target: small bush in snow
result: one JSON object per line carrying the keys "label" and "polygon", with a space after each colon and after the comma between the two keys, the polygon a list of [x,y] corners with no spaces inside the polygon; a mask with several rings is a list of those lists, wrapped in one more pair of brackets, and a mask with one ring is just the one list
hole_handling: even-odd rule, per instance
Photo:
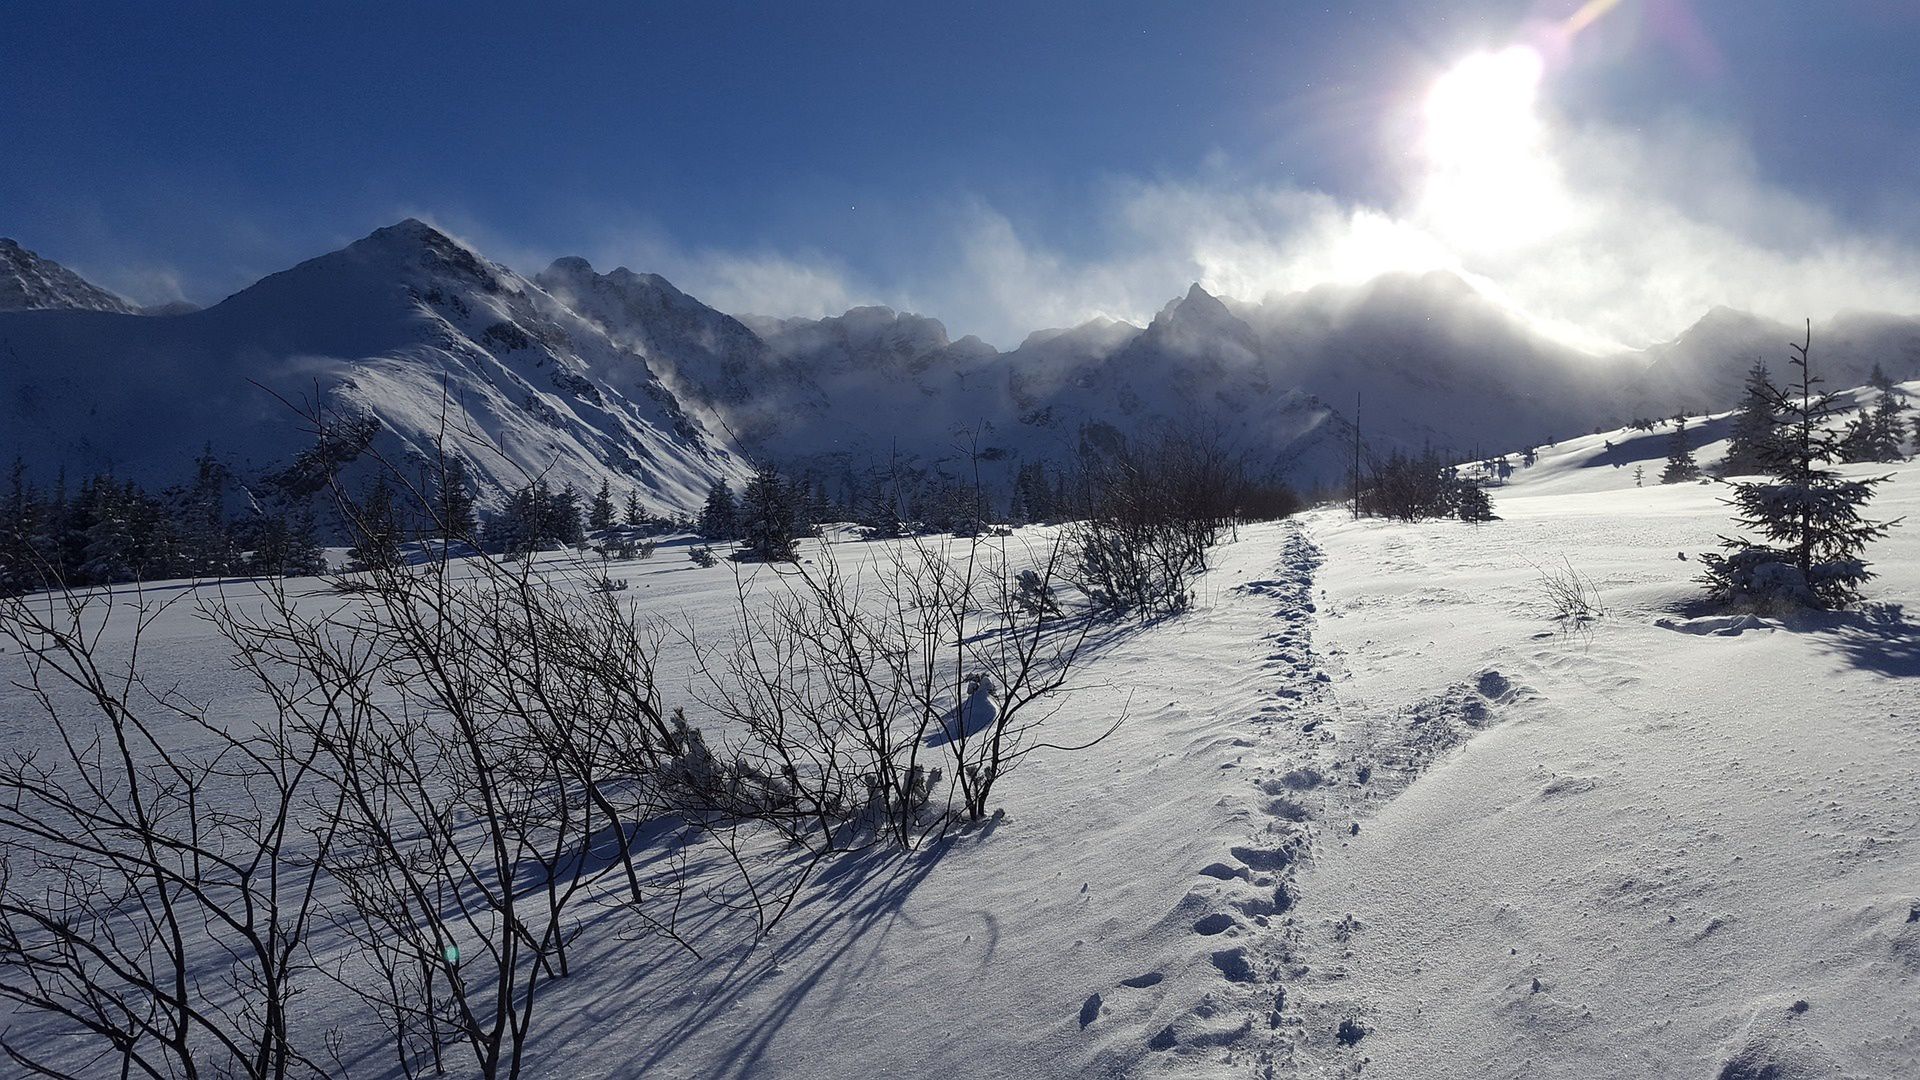
{"label": "small bush in snow", "polygon": [[697,567],[711,567],[717,564],[717,560],[710,546],[698,545],[689,549],[689,558]]}
{"label": "small bush in snow", "polygon": [[1016,580],[1014,602],[1018,610],[1024,614],[1041,617],[1057,616],[1061,611],[1052,586],[1034,569],[1021,570]]}
{"label": "small bush in snow", "polygon": [[1591,579],[1574,568],[1563,558],[1559,567],[1538,568],[1537,589],[1543,596],[1556,619],[1570,621],[1584,621],[1603,616],[1605,612],[1598,599],[1598,591]]}

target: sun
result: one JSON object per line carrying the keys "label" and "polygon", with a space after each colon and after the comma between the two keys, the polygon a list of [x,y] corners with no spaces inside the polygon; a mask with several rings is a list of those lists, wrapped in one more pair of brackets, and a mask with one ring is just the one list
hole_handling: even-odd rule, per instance
{"label": "sun", "polygon": [[1436,164],[1446,165],[1489,156],[1503,157],[1530,148],[1539,132],[1534,108],[1544,65],[1541,55],[1529,46],[1517,45],[1499,51],[1474,54],[1461,61],[1434,83],[1425,104],[1425,151]]}
{"label": "sun", "polygon": [[1537,241],[1555,231],[1567,218],[1566,198],[1545,144],[1545,133],[1536,108],[1545,65],[1540,52],[1520,44],[1496,51],[1476,53],[1461,60],[1434,83],[1425,102],[1420,151],[1426,162],[1419,201],[1423,221],[1459,250],[1504,251]]}

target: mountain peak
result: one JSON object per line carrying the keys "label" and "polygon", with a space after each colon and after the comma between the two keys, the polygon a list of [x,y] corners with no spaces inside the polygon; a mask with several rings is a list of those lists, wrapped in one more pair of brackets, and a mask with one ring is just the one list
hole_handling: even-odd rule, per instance
{"label": "mountain peak", "polygon": [[1240,321],[1220,299],[1195,281],[1184,296],[1169,302],[1152,321],[1163,329],[1175,325],[1190,327],[1214,326],[1219,327],[1232,326]]}
{"label": "mountain peak", "polygon": [[563,256],[552,261],[544,275],[564,276],[587,276],[595,274],[594,268],[587,259],[577,256]]}
{"label": "mountain peak", "polygon": [[22,246],[12,239],[0,238],[0,310],[89,310],[133,315],[137,310],[122,298],[89,282],[69,269]]}

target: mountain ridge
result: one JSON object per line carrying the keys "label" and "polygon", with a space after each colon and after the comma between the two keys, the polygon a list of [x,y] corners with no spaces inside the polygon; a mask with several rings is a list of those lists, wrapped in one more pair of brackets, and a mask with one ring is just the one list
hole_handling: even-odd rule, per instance
{"label": "mountain ridge", "polygon": [[[254,383],[379,420],[387,452],[418,459],[443,422],[478,436],[474,465],[489,484],[540,473],[585,488],[612,481],[671,508],[692,509],[711,480],[740,478],[751,461],[770,461],[849,498],[887,469],[1005,484],[1025,461],[1060,461],[1140,431],[1203,428],[1254,465],[1308,489],[1335,484],[1347,470],[1356,423],[1373,454],[1435,446],[1461,457],[1537,444],[1632,417],[1729,406],[1752,355],[1782,355],[1793,326],[1717,307],[1668,343],[1595,358],[1544,337],[1453,273],[1387,274],[1357,285],[1321,285],[1252,302],[1216,296],[1197,281],[1141,326],[1106,318],[1035,331],[1007,352],[967,335],[954,340],[940,319],[871,304],[819,319],[725,314],[657,275],[565,256],[528,278],[412,217],[271,275],[207,308],[149,316],[64,269],[31,310],[0,311],[0,416],[14,436],[0,450],[83,468],[175,467],[212,434],[256,468],[296,450],[295,440],[264,431],[292,418]],[[1920,319],[1851,311],[1816,326],[1816,349],[1833,386],[1856,384],[1877,360],[1899,379],[1920,376]],[[159,403],[169,422],[143,426],[132,395]],[[145,437],[115,440],[121,427]]]}

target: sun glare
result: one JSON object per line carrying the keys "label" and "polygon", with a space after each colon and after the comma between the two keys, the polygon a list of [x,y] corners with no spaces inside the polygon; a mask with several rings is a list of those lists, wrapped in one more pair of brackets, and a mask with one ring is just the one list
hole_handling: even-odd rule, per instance
{"label": "sun glare", "polygon": [[1538,51],[1518,44],[1496,52],[1477,53],[1459,62],[1435,83],[1425,103],[1425,128],[1421,147],[1428,166],[1420,201],[1423,220],[1451,243],[1465,250],[1502,250],[1539,240],[1554,230],[1565,217],[1565,202],[1556,171],[1546,152],[1536,101],[1545,63]]}
{"label": "sun glare", "polygon": [[1534,142],[1537,127],[1534,106],[1543,66],[1541,55],[1532,48],[1517,45],[1497,52],[1474,54],[1459,63],[1436,82],[1426,101],[1426,151],[1438,165],[1486,156],[1502,156],[1525,150]]}

